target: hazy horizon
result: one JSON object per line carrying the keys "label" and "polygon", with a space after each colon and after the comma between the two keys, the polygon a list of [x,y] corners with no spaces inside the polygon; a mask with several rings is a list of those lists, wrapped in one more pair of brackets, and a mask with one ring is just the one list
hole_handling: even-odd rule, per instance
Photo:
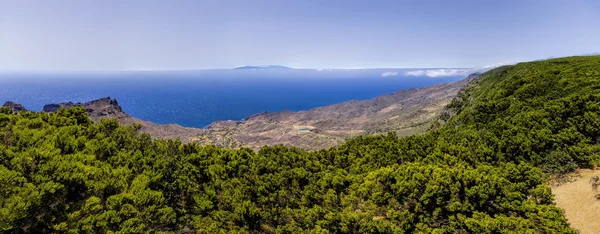
{"label": "hazy horizon", "polygon": [[152,70],[183,70],[226,69],[248,65],[282,65],[297,68],[329,69],[368,68],[474,68],[509,63],[600,52],[600,31],[594,29],[600,20],[600,2],[588,0],[572,1],[439,1],[330,1],[324,2],[261,0],[250,3],[242,0],[220,1],[153,1],[129,0],[86,1],[64,0],[51,2],[38,0],[0,0],[0,70],[73,70],[77,71]]}

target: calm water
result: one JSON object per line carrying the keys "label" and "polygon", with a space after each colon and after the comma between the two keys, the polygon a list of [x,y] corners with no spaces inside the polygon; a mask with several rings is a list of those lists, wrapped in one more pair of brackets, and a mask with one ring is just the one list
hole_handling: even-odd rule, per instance
{"label": "calm water", "polygon": [[371,69],[367,70],[338,70],[328,71],[306,70],[218,70],[163,72],[97,72],[75,73],[0,73],[0,103],[10,100],[24,105],[28,110],[40,111],[45,104],[70,101],[83,102],[107,96],[116,98],[125,111],[135,117],[158,123],[175,123],[190,127],[203,127],[216,120],[239,120],[256,113],[267,111],[272,112],[284,110],[298,111],[354,99],[369,99],[384,94],[410,88],[416,88],[433,84],[459,80],[465,76],[437,78],[406,76],[394,76],[382,77],[381,73],[393,71],[403,74],[407,70],[397,69]]}

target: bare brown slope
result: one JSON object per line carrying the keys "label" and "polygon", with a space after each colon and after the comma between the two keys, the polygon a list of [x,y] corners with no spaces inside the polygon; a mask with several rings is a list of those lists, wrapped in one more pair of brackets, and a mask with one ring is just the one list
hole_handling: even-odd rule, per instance
{"label": "bare brown slope", "polygon": [[472,75],[462,81],[429,86],[417,89],[404,90],[391,94],[381,96],[371,100],[355,100],[327,106],[315,108],[307,111],[294,112],[286,111],[274,113],[263,113],[251,116],[244,121],[218,121],[210,125],[200,137],[199,142],[206,144],[214,144],[226,147],[237,147],[244,146],[256,149],[264,145],[272,145],[281,144],[289,146],[294,146],[310,150],[321,149],[339,145],[350,137],[383,133],[393,131],[402,136],[417,134],[427,130],[432,120],[436,118],[445,105],[451,101],[462,87],[477,75]]}
{"label": "bare brown slope", "polygon": [[581,169],[569,176],[571,178],[569,182],[559,185],[557,184],[552,186],[552,192],[554,193],[557,206],[564,210],[569,223],[583,234],[594,234],[600,232],[600,222],[598,222],[598,217],[600,217],[600,200],[596,199],[595,195],[600,193],[600,192],[593,190],[589,180],[594,176],[600,176],[600,171],[597,170]]}

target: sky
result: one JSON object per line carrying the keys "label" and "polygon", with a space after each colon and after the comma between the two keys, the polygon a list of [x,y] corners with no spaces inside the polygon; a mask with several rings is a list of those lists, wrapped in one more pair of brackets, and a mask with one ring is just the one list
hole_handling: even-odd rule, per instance
{"label": "sky", "polygon": [[0,0],[0,70],[170,70],[230,68],[245,65],[279,64],[298,68],[457,67],[480,67],[498,64],[600,52],[600,0],[519,0],[485,1],[451,0],[439,1],[395,0],[391,1],[377,0],[168,0]]}

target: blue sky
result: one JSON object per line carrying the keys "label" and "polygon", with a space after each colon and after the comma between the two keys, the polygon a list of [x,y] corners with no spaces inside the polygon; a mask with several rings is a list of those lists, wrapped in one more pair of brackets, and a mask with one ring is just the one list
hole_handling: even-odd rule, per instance
{"label": "blue sky", "polygon": [[244,65],[279,64],[303,68],[437,67],[478,67],[503,63],[600,52],[600,1],[594,0],[532,0],[476,1],[458,0],[450,1],[306,0],[191,0],[156,1],[152,0],[58,0],[54,1],[0,0],[0,70],[162,70],[228,68]]}

